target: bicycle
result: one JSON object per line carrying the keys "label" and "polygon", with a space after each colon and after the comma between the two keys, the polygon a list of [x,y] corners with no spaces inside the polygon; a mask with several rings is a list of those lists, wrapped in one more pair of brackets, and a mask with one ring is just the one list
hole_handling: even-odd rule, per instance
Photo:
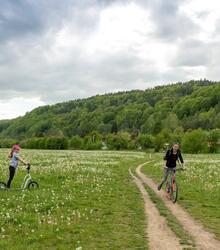
{"label": "bicycle", "polygon": [[[37,182],[32,179],[30,172],[30,164],[28,164],[27,170],[27,174],[25,175],[22,183],[20,188],[16,189],[17,188],[9,188],[13,190],[17,190],[34,189],[39,188],[39,186]],[[0,182],[0,190],[10,190],[7,187],[6,183],[4,182]]]}
{"label": "bicycle", "polygon": [[[186,169],[182,168],[177,168],[174,172],[172,169],[168,169],[168,175],[166,183],[166,192],[168,195],[168,196],[172,201],[174,204],[177,200],[178,196],[178,184],[176,180],[176,171],[183,171]],[[171,177],[169,178],[170,173],[172,173]]]}

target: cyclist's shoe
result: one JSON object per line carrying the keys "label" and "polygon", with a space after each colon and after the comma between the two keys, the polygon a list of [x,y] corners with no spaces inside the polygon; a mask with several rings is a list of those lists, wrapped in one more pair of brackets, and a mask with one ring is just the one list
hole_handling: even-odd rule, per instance
{"label": "cyclist's shoe", "polygon": [[160,183],[157,188],[157,190],[159,190],[163,187],[162,186]]}

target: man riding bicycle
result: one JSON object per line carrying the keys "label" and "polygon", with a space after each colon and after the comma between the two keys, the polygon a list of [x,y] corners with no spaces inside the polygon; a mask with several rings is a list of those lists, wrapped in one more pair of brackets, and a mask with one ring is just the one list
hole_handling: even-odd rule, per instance
{"label": "man riding bicycle", "polygon": [[161,182],[158,186],[157,189],[160,190],[165,182],[166,182],[169,172],[170,171],[176,172],[176,163],[177,159],[179,162],[179,159],[182,165],[183,165],[184,162],[182,157],[181,152],[179,148],[179,144],[177,143],[173,143],[172,147],[169,151],[168,149],[164,158],[164,172],[163,177]]}

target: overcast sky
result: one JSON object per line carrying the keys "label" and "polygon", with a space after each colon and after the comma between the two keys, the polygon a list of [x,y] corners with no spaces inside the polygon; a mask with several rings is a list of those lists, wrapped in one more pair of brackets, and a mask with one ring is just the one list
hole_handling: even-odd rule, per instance
{"label": "overcast sky", "polygon": [[158,85],[174,82],[205,78],[212,80],[220,80],[220,0],[123,0],[0,0],[0,119],[16,117],[40,105],[51,104],[68,100],[121,90],[144,89]]}

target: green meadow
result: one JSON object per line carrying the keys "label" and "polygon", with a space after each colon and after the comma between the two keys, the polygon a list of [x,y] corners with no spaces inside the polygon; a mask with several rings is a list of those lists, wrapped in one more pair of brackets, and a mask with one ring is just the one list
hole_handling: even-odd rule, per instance
{"label": "green meadow", "polygon": [[[20,185],[26,172],[25,168],[21,164],[12,183],[11,190],[1,190],[0,195],[1,204],[0,209],[0,249],[9,250],[32,249],[74,249],[78,250],[89,249],[148,249],[148,239],[146,235],[146,224],[143,200],[128,171],[130,167],[134,170],[136,166],[151,159],[152,162],[144,166],[142,171],[157,182],[160,180],[162,172],[162,154],[147,154],[142,152],[114,151],[76,151],[22,150],[21,156],[31,162],[31,177],[39,183],[39,189],[33,190],[16,190]],[[177,178],[179,185],[179,198],[178,203],[185,208],[195,218],[201,222],[220,239],[220,230],[219,226],[220,214],[219,210],[220,186],[219,180],[220,172],[220,155],[184,155],[187,170],[178,174]],[[175,224],[175,220],[162,205],[160,201],[154,197],[151,191],[150,196],[161,210],[161,215],[167,217],[169,226],[173,227],[177,234],[183,232],[180,225]],[[7,149],[0,149],[1,181],[6,182],[8,177],[8,168]],[[183,237],[182,242],[191,241],[187,235]]]}
{"label": "green meadow", "polygon": [[[12,183],[12,189],[6,191],[1,189],[0,198],[1,202],[0,211],[0,249],[12,250],[23,249],[60,249],[58,250],[75,249],[146,249],[145,224],[143,208],[143,204],[140,193],[131,180],[128,170],[129,166],[135,166],[140,162],[145,161],[145,153],[127,152],[77,151],[52,151],[30,150],[22,150],[21,156],[30,161],[32,165],[31,170],[32,178],[38,181],[39,185],[39,190],[31,190],[19,191],[13,189],[19,187],[25,174],[25,168],[20,165],[16,176]],[[8,163],[7,156],[8,150],[0,150],[1,168],[1,181],[6,181],[8,177]]]}

